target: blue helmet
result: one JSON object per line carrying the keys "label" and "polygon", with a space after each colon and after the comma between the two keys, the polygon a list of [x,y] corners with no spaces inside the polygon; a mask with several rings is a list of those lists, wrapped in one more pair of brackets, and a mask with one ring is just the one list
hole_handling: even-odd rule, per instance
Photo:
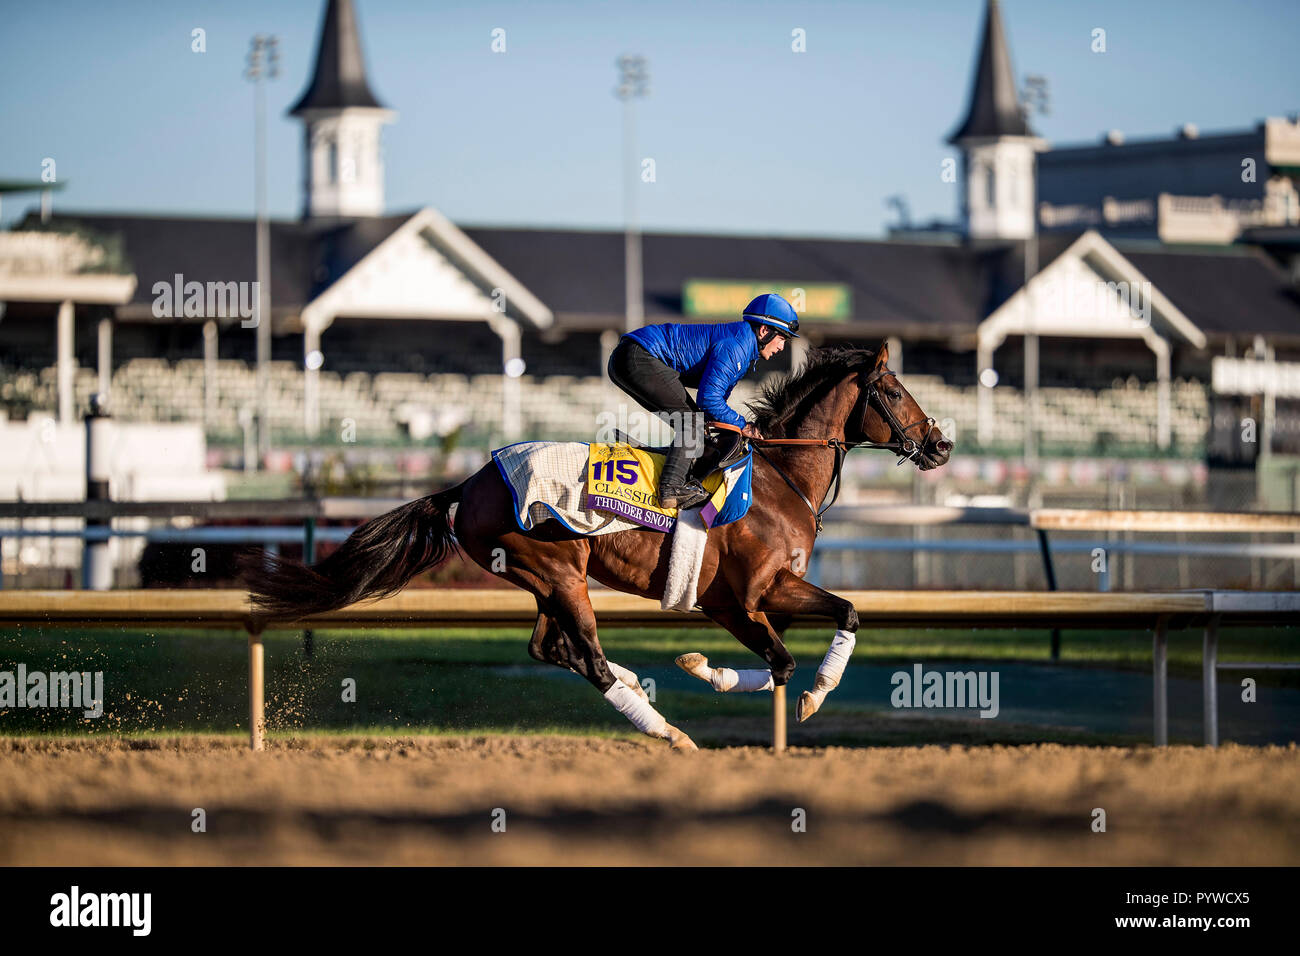
{"label": "blue helmet", "polygon": [[799,320],[796,312],[787,300],[777,293],[765,293],[754,298],[744,310],[743,318],[753,323],[769,326],[787,336],[798,337]]}

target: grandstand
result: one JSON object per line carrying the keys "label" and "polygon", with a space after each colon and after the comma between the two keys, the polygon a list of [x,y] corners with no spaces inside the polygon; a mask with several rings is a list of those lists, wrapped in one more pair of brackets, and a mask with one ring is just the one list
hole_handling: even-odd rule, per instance
{"label": "grandstand", "polygon": [[[417,444],[461,429],[462,443],[484,448],[499,438],[503,378],[498,375],[339,372],[321,372],[322,443],[339,442],[345,420],[354,423],[358,444]],[[255,368],[242,360],[215,361],[208,395],[203,361],[136,358],[117,366],[111,378],[115,417],[128,422],[204,422],[210,442],[221,443],[241,437],[241,410],[249,407],[256,381]],[[1039,390],[1038,426],[1046,446],[1095,453],[1150,453],[1155,447],[1157,385],[1128,378],[1102,390],[1048,387]],[[627,400],[599,377],[553,376],[520,378],[523,431],[528,438],[590,440],[598,430],[598,416]],[[906,384],[923,407],[933,409],[968,452],[976,451],[975,386],[950,386],[937,376],[907,375]],[[13,417],[53,415],[57,406],[57,367],[23,370],[0,366],[0,401]],[[1205,385],[1180,379],[1172,386],[1174,451],[1197,457],[1204,451],[1209,404]],[[303,440],[303,371],[294,363],[279,361],[271,363],[273,430],[289,442]],[[996,388],[993,448],[1015,448],[1023,436],[1024,396],[1018,388]],[[82,367],[75,376],[76,402],[83,408],[100,385],[95,370]],[[758,382],[750,378],[739,385],[732,398],[741,407],[756,393]]]}
{"label": "grandstand", "polygon": [[[918,399],[957,440],[959,454],[1018,456],[1030,441],[1042,453],[1173,458],[1252,465],[1260,452],[1300,453],[1300,417],[1284,395],[1220,394],[1212,390],[1211,361],[1248,355],[1269,362],[1300,359],[1300,313],[1294,208],[1224,241],[1163,242],[1104,228],[1048,228],[1034,202],[1037,154],[1048,148],[1031,130],[1011,82],[1010,52],[995,7],[989,8],[966,113],[949,141],[963,158],[961,222],[879,240],[657,233],[641,237],[644,321],[730,321],[755,291],[776,289],[798,301],[804,337],[758,375],[790,368],[806,345],[890,343],[893,361]],[[625,327],[624,236],[620,230],[461,227],[430,206],[398,214],[385,211],[379,129],[394,116],[371,92],[357,33],[326,17],[313,75],[292,115],[307,126],[302,218],[269,223],[271,353],[267,426],[277,449],[333,445],[484,448],[515,438],[593,438],[598,416],[622,400],[601,377],[605,359]],[[242,446],[261,395],[255,370],[256,340],[243,313],[212,308],[212,288],[228,288],[235,302],[254,301],[256,226],[250,219],[50,211],[48,204],[0,237],[0,412],[13,419],[45,414],[73,424],[95,391],[108,391],[113,415],[126,422],[201,422],[211,445]],[[1261,183],[1292,179],[1297,123],[1271,120],[1252,141],[1262,144]],[[372,135],[339,141],[333,124],[357,104],[367,102]],[[339,182],[327,157],[341,149],[359,150],[356,181]],[[1033,336],[1038,357],[1034,415],[1027,416],[1025,345]],[[754,375],[737,387],[734,404],[742,407],[759,382]],[[1064,157],[1075,166],[1109,154],[1087,150]],[[1261,428],[1259,441],[1240,437],[1247,419]],[[191,301],[191,285],[209,292]]]}

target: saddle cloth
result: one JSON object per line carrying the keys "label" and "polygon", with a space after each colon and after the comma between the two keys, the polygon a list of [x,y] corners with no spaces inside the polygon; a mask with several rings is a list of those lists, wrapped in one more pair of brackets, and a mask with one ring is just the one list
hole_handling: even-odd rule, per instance
{"label": "saddle cloth", "polygon": [[[492,456],[512,494],[517,523],[522,530],[532,530],[537,524],[553,518],[571,532],[586,535],[600,535],[641,527],[670,532],[677,522],[677,509],[660,509],[654,491],[663,462],[663,455],[624,444],[532,441],[515,444],[493,451]],[[717,527],[743,518],[751,503],[752,455],[705,479],[704,487],[713,493],[698,511],[704,527]]]}
{"label": "saddle cloth", "polygon": [[714,492],[702,506],[678,515],[676,509],[660,509],[654,493],[664,456],[624,444],[525,441],[493,451],[492,456],[512,496],[516,523],[525,532],[552,518],[571,532],[586,535],[601,535],[644,527],[673,532],[666,587],[660,604],[664,609],[689,610],[695,604],[708,528],[720,526],[744,517],[751,503],[752,454],[705,480],[705,489]]}

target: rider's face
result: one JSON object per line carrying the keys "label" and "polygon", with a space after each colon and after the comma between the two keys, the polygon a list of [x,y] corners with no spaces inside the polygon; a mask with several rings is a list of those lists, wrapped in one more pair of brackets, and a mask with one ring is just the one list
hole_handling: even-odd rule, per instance
{"label": "rider's face", "polygon": [[782,335],[778,334],[773,336],[769,342],[760,349],[760,354],[763,359],[769,359],[784,349],[786,342],[786,337]]}

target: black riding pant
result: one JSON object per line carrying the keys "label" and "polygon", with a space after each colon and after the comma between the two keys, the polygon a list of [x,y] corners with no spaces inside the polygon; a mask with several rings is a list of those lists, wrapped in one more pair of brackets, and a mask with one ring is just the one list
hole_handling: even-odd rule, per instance
{"label": "black riding pant", "polygon": [[[679,429],[684,422],[692,421],[698,407],[687,391],[678,373],[633,339],[624,337],[610,356],[608,371],[611,381],[643,406]],[[684,483],[689,466],[686,443],[679,430],[670,446],[660,482],[661,491],[678,491]]]}

